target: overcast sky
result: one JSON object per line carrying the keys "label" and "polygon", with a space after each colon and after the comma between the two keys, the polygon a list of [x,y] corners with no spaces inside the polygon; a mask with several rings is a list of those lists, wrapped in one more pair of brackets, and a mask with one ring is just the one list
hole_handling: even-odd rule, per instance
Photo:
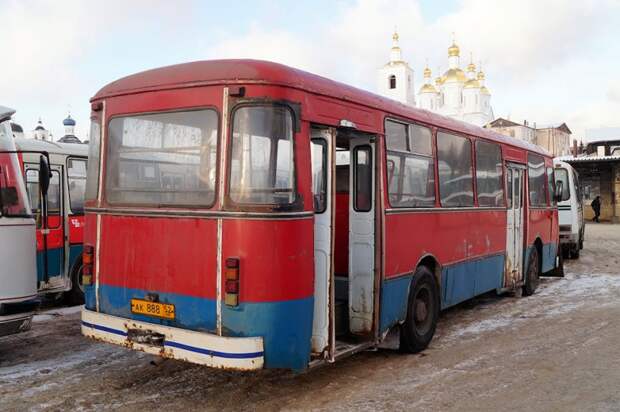
{"label": "overcast sky", "polygon": [[82,138],[88,130],[89,98],[103,85],[120,77],[150,68],[195,60],[250,57],[273,60],[322,75],[372,91],[376,89],[376,70],[388,60],[392,32],[397,26],[404,57],[415,71],[416,90],[421,84],[426,59],[436,75],[437,67],[447,68],[447,49],[454,31],[461,50],[461,66],[467,65],[471,51],[476,62],[482,60],[496,116],[545,124],[566,122],[578,138],[586,128],[620,125],[620,0],[453,0],[449,1],[411,0],[272,1],[224,2],[197,0],[156,1],[0,0],[0,16],[2,39],[0,71],[0,104],[17,109],[16,119],[29,133],[40,116],[58,139],[63,133],[62,122],[69,109],[78,123],[77,133]]}

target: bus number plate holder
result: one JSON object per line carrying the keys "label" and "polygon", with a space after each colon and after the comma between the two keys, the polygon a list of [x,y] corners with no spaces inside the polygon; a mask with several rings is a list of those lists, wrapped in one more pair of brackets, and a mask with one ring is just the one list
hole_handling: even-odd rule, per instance
{"label": "bus number plate holder", "polygon": [[131,299],[131,312],[135,314],[139,314],[167,319],[175,319],[175,309],[174,305],[149,301],[140,299]]}

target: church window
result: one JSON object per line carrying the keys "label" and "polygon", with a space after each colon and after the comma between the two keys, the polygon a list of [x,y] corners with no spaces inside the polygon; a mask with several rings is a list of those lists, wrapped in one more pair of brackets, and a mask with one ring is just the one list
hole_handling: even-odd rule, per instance
{"label": "church window", "polygon": [[391,89],[395,89],[396,87],[396,76],[394,75],[390,75],[389,78],[389,88]]}

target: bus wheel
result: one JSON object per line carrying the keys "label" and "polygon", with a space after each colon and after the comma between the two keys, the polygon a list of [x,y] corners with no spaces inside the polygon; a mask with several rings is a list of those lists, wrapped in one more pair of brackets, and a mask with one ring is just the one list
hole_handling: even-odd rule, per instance
{"label": "bus wheel", "polygon": [[422,351],[428,346],[434,335],[439,315],[439,294],[437,285],[434,277],[429,269],[424,266],[419,266],[415,272],[412,280],[408,303],[406,321],[401,325],[400,334],[400,350],[404,352],[415,353]]}
{"label": "bus wheel", "polygon": [[579,259],[580,253],[580,251],[579,244],[577,244],[572,247],[571,248],[571,258],[574,259]]}
{"label": "bus wheel", "polygon": [[523,296],[528,296],[532,295],[535,291],[538,285],[539,281],[539,262],[538,251],[536,247],[533,247],[531,252],[529,256],[526,275],[525,283],[522,289],[523,291]]}
{"label": "bus wheel", "polygon": [[71,281],[72,285],[70,290],[66,294],[66,303],[70,305],[80,305],[84,303],[84,291],[82,281],[82,271],[83,267],[81,259],[76,261],[71,272]]}

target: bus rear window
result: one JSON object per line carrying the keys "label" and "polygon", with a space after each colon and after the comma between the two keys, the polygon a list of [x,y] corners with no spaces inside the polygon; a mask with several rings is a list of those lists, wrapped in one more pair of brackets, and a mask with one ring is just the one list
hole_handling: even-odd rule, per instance
{"label": "bus rear window", "polygon": [[239,204],[272,205],[282,206],[292,204],[295,200],[293,133],[293,120],[291,112],[288,108],[276,106],[248,106],[237,109],[234,113],[232,135],[232,142],[230,164],[230,181],[229,196],[232,201]]}
{"label": "bus rear window", "polygon": [[109,203],[139,204],[150,206],[203,206],[208,207],[213,204],[215,197],[215,187],[217,165],[218,115],[213,109],[160,113],[115,118],[110,121],[108,135],[108,150],[106,174],[106,196]]}

